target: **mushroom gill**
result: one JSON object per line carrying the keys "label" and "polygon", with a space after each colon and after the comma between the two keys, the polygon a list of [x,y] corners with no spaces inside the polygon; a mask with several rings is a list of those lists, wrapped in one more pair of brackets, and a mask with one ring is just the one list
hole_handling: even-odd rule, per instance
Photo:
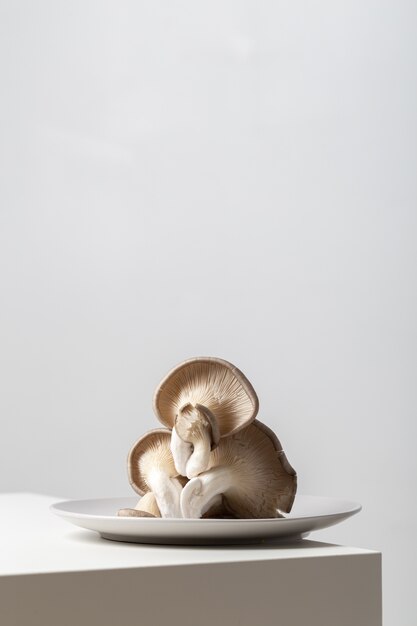
{"label": "mushroom gill", "polygon": [[171,432],[167,429],[155,429],[147,433],[134,444],[128,456],[128,472],[130,484],[136,492],[142,495],[152,492],[155,498],[161,517],[181,518],[180,496],[184,480],[176,470],[170,448]]}
{"label": "mushroom gill", "polygon": [[181,408],[189,404],[193,406],[199,405],[208,409],[217,421],[220,438],[238,431],[255,419],[258,409],[258,398],[251,384],[240,370],[227,361],[213,357],[198,357],[184,361],[171,370],[161,382],[156,390],[154,397],[154,410],[159,420],[170,429],[174,427],[176,418]]}
{"label": "mushroom gill", "polygon": [[177,471],[188,478],[193,478],[208,468],[210,453],[217,445],[220,438],[236,433],[254,420],[258,409],[258,398],[252,386],[240,370],[227,361],[212,357],[200,357],[187,360],[171,370],[158,387],[154,396],[154,411],[164,425],[172,429],[171,449]]}
{"label": "mushroom gill", "polygon": [[273,432],[262,423],[255,421],[244,429],[229,437],[220,440],[218,447],[211,452],[208,470],[191,479],[184,487],[181,494],[181,510],[184,518],[199,518],[217,502],[219,494],[223,496],[223,501],[227,509],[236,518],[269,518],[280,517],[283,512],[290,512],[295,496],[297,484],[296,474],[286,458],[279,441]]}

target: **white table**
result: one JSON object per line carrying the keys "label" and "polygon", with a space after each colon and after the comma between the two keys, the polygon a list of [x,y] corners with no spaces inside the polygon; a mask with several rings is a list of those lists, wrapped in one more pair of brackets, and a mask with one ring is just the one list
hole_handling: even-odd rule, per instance
{"label": "white table", "polygon": [[307,540],[288,546],[265,544],[257,546],[186,547],[127,544],[103,540],[94,533],[73,527],[53,515],[47,508],[58,499],[34,494],[1,494],[0,499],[0,626],[112,626],[116,624],[188,626],[265,626],[282,624],[288,626],[381,626],[381,554],[369,550],[333,545]]}

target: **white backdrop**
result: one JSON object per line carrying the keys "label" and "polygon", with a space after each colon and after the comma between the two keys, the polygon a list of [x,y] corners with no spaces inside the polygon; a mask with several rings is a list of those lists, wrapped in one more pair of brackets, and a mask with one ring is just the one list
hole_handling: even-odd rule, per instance
{"label": "white backdrop", "polygon": [[416,173],[417,169],[416,4],[412,0],[291,2],[258,0],[195,2],[0,0],[0,263],[1,297],[0,409],[2,428],[0,490],[38,491],[67,498],[129,494],[124,461],[132,441],[157,423],[150,408],[154,387],[169,368],[183,359],[194,355],[216,355],[232,361],[251,379],[260,396],[260,418],[275,428],[299,474],[300,492],[349,498],[363,503],[363,512],[353,520],[319,535],[324,539],[383,550],[386,626],[415,625],[416,424]]}

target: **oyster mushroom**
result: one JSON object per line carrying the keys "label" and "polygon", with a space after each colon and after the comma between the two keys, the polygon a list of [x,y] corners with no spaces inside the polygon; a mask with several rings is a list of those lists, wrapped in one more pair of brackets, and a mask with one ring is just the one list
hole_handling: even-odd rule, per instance
{"label": "oyster mushroom", "polygon": [[140,499],[137,505],[133,508],[123,508],[118,511],[118,516],[125,517],[161,517],[161,515],[155,496],[152,492],[146,492]]}
{"label": "oyster mushroom", "polygon": [[189,478],[196,476],[208,467],[211,450],[217,446],[220,438],[218,426],[217,422],[212,413],[205,407],[199,404],[187,404],[179,410],[171,436],[171,449],[173,456],[175,465],[180,474]]}
{"label": "oyster mushroom", "polygon": [[183,362],[170,371],[157,388],[154,398],[154,410],[159,420],[172,431],[171,448],[176,469],[181,475],[193,478],[208,468],[210,453],[218,444],[220,438],[235,434],[255,419],[259,405],[257,396],[252,386],[240,370],[227,361],[212,357],[198,357]]}
{"label": "oyster mushroom", "polygon": [[[161,517],[181,518],[180,496],[184,479],[178,476],[170,449],[171,432],[167,429],[155,429],[147,433],[134,444],[128,456],[128,474],[130,483],[135,491],[142,496],[152,491]],[[135,510],[142,506],[140,500]]]}
{"label": "oyster mushroom", "polygon": [[295,496],[297,485],[296,473],[289,463],[278,439],[270,429],[259,421],[254,422],[234,435],[220,440],[219,446],[210,454],[209,469],[198,476],[191,479],[184,487],[181,494],[181,510],[184,518],[200,518],[218,502],[218,496],[222,494],[224,503],[229,513],[238,518],[271,518],[280,517],[283,512],[290,512]]}

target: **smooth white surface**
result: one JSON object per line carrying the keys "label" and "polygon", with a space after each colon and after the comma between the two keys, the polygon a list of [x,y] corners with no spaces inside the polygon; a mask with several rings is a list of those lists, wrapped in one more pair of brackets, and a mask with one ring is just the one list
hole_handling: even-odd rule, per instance
{"label": "smooth white surface", "polygon": [[80,530],[68,532],[70,527],[47,510],[53,498],[28,494],[0,495],[0,517],[2,524],[0,535],[0,613],[2,626],[71,626],[78,624],[93,626],[112,626],[120,621],[155,626],[168,623],[174,626],[212,626],[214,613],[223,624],[250,626],[258,622],[265,626],[275,626],[278,610],[281,621],[297,626],[335,626],[335,614],[339,626],[381,626],[381,554],[371,551],[304,540],[286,546],[272,542],[254,546],[164,546],[129,544],[102,540],[95,534]]}
{"label": "smooth white surface", "polygon": [[232,543],[262,541],[273,538],[280,539],[297,539],[315,530],[323,529],[338,523],[359,512],[361,508],[359,504],[336,499],[297,495],[291,514],[279,519],[247,519],[243,520],[219,519],[173,519],[123,518],[117,517],[117,511],[122,508],[134,508],[138,498],[122,498],[69,501],[60,502],[52,505],[51,510],[71,523],[100,533],[104,538],[122,541],[136,541],[140,543],[188,544],[199,545],[207,543]]}
{"label": "smooth white surface", "polygon": [[242,547],[232,546],[189,547],[130,544],[103,540],[97,534],[72,528],[64,520],[60,519],[49,510],[50,505],[59,499],[33,494],[5,494],[0,496],[0,576],[58,572],[139,567],[150,567],[185,564],[247,561],[369,554],[374,552],[359,548],[340,546],[305,540],[286,546],[272,543]]}
{"label": "smooth white surface", "polygon": [[415,589],[417,554],[415,535],[417,476],[416,433],[417,283],[416,211],[417,131],[417,6],[415,0],[288,2],[280,0],[191,1],[95,0],[21,0],[0,3],[0,378],[1,452],[0,490],[34,490],[73,499],[129,494],[124,461],[132,442],[155,424],[150,403],[154,387],[170,367],[189,355],[212,354],[231,360],[247,374],[260,395],[260,418],[276,429],[298,474],[302,493],[340,494],[363,503],[363,512],[348,523],[324,531],[323,540],[374,547],[384,552],[386,626],[416,626]]}

